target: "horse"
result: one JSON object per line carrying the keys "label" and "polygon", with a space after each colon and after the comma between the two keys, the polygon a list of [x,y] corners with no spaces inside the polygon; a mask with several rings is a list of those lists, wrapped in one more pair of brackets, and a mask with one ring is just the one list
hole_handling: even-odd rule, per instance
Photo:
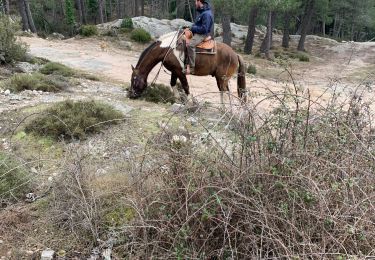
{"label": "horse", "polygon": [[[178,78],[187,97],[190,93],[187,77],[184,72],[184,65],[185,54],[181,47],[184,41],[179,40],[182,34],[181,30],[176,32],[171,32],[161,36],[160,38],[149,45],[141,54],[135,68],[132,64],[131,86],[129,93],[129,98],[139,98],[147,86],[147,79],[150,72],[160,61],[165,68],[171,72],[171,77],[170,84],[173,90],[176,85]],[[221,101],[223,105],[223,92],[229,92],[228,83],[229,79],[237,72],[237,92],[240,99],[246,102],[246,83],[245,79],[246,69],[242,57],[234,52],[231,47],[223,43],[216,43],[216,53],[212,54],[197,53],[196,58],[194,75],[199,76],[205,76],[210,75],[216,78],[217,85],[221,95]]]}

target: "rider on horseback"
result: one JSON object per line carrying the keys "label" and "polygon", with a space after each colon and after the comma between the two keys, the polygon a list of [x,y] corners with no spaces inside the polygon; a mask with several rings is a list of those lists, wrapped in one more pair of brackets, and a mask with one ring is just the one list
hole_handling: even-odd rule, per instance
{"label": "rider on horseback", "polygon": [[186,69],[186,74],[194,74],[195,62],[195,47],[205,39],[211,34],[211,30],[213,27],[213,15],[209,3],[205,0],[195,0],[195,4],[198,14],[194,23],[190,30],[193,34],[193,38],[189,40],[187,36],[186,38],[187,46],[189,62]]}

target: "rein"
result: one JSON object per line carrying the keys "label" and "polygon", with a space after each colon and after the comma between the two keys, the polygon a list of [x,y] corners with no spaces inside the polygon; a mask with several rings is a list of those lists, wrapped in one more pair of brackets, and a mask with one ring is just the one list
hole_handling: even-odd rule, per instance
{"label": "rein", "polygon": [[[170,53],[170,52],[174,49],[170,47],[174,40],[176,36],[179,33],[180,29],[179,29],[173,37],[168,47],[168,51],[167,52],[164,56],[159,69],[157,73],[151,83],[150,86],[154,86],[157,79],[163,66],[163,64],[166,58]],[[183,34],[181,34],[176,41],[180,40],[179,39]],[[165,69],[164,71],[166,72]]]}

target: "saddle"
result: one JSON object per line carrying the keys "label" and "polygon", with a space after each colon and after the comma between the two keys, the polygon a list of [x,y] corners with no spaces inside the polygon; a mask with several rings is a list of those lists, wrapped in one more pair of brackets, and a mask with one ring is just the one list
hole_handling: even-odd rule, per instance
{"label": "saddle", "polygon": [[[196,46],[196,53],[205,54],[215,54],[216,52],[216,43],[214,39],[213,40],[211,36],[207,36],[207,37],[203,39],[203,41]],[[182,33],[184,34],[187,39],[191,39],[193,37],[193,33],[188,29],[185,29]]]}
{"label": "saddle", "polygon": [[207,36],[203,41],[196,46],[196,53],[199,53],[212,54],[216,53],[216,43],[214,39],[213,40],[211,36]]}

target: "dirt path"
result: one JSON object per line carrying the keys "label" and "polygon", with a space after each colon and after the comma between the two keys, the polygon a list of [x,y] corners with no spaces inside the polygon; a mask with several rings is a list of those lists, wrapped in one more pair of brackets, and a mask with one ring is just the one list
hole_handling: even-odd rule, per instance
{"label": "dirt path", "polygon": [[[311,62],[307,63],[303,63],[299,62],[293,65],[293,73],[297,82],[304,87],[309,87],[313,95],[319,95],[324,88],[334,79],[338,79],[342,84],[355,83],[354,81],[358,80],[367,73],[371,64],[375,64],[375,43],[342,43],[328,42],[318,37],[316,37],[307,41],[306,46],[313,58]],[[56,40],[46,40],[38,38],[27,38],[25,37],[21,40],[30,45],[30,53],[33,55],[46,58],[50,60],[63,63],[77,69],[85,70],[93,73],[102,75],[114,80],[127,84],[129,83],[131,74],[131,66],[136,64],[142,48],[138,46],[139,51],[132,51],[122,50],[115,47],[110,43],[108,48],[103,52],[100,47],[100,40],[96,39],[70,39],[62,41]],[[213,103],[219,103],[219,95],[214,77],[200,77],[190,76],[189,81],[192,94]],[[265,77],[261,78],[257,76],[253,77],[247,77],[247,84],[251,91],[265,88],[278,89],[282,88],[285,84],[278,79]],[[157,80],[158,83],[169,84],[170,76],[163,69]],[[160,66],[156,66],[149,76],[148,82],[153,80]],[[230,82],[231,92],[236,93],[236,82],[233,78]],[[269,69],[266,64],[265,70]],[[292,41],[292,45],[297,43]]]}

